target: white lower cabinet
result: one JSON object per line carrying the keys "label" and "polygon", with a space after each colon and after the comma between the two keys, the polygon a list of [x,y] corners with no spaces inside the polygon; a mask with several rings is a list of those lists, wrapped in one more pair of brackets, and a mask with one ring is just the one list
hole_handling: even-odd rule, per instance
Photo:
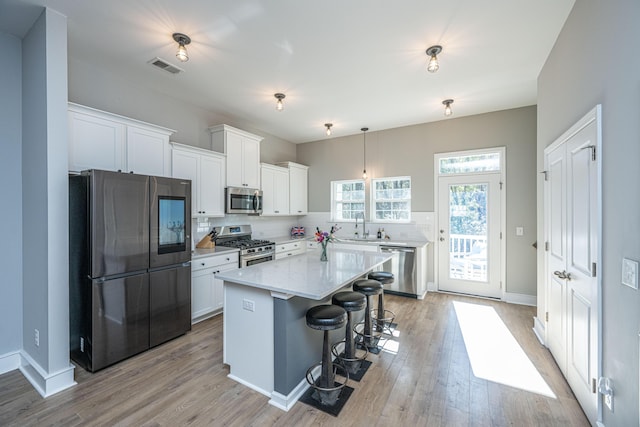
{"label": "white lower cabinet", "polygon": [[281,243],[276,244],[275,254],[276,260],[284,258],[291,256],[302,254],[306,252],[307,246],[305,241],[298,241],[294,242]]}
{"label": "white lower cabinet", "polygon": [[238,253],[225,253],[192,260],[192,323],[196,323],[213,316],[222,312],[224,299],[223,296],[223,281],[216,278],[216,274],[226,271],[234,270],[239,268]]}

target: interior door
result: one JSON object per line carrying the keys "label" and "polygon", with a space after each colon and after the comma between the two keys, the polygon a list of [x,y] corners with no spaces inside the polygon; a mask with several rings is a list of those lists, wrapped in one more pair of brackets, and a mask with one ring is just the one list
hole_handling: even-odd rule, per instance
{"label": "interior door", "polygon": [[501,297],[501,214],[500,173],[485,173],[484,174],[441,176],[438,182],[439,211],[438,216],[438,286],[440,290],[497,298]]}
{"label": "interior door", "polygon": [[593,422],[597,419],[598,396],[595,390],[595,382],[599,375],[599,289],[596,266],[598,259],[599,236],[598,173],[597,153],[598,139],[597,109],[569,131],[566,137],[546,151],[547,180],[546,193],[546,226],[549,242],[549,249],[547,253],[548,344],[551,351],[588,418]]}

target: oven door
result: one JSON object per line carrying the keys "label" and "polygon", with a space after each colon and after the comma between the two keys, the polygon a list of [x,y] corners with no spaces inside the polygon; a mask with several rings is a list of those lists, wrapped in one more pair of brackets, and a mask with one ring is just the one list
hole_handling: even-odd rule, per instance
{"label": "oven door", "polygon": [[244,255],[240,257],[240,267],[242,268],[274,260],[275,258],[275,252],[269,253],[262,253],[253,255]]}

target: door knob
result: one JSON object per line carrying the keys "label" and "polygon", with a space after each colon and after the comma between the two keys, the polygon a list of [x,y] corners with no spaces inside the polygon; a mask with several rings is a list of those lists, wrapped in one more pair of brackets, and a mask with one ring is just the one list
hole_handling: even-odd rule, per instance
{"label": "door knob", "polygon": [[441,241],[445,241],[445,238],[444,237],[440,237],[439,240]]}
{"label": "door knob", "polygon": [[571,280],[571,278],[570,273],[567,273],[564,269],[562,272],[558,271],[554,271],[554,273],[552,273],[561,279],[570,280]]}
{"label": "door knob", "polygon": [[443,234],[444,232],[444,230],[442,229],[440,229],[440,233]]}

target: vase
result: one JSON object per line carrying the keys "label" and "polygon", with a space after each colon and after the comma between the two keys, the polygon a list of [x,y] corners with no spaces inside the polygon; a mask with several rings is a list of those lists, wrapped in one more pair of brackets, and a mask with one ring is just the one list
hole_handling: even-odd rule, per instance
{"label": "vase", "polygon": [[323,242],[321,242],[321,256],[320,261],[328,261],[327,254],[327,243]]}

